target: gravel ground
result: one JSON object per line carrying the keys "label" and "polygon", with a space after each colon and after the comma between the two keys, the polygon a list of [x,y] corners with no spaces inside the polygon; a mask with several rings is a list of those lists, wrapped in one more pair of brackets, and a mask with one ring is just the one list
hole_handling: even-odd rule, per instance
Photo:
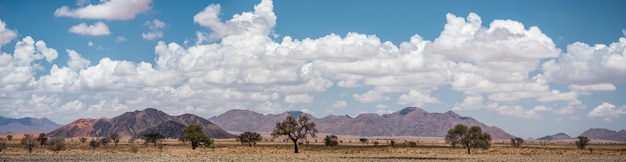
{"label": "gravel ground", "polygon": [[0,154],[0,161],[123,161],[127,162],[134,161],[222,161],[345,161],[349,162],[370,161],[468,161],[569,161],[626,161],[626,156],[618,155],[570,155],[566,156],[560,155],[462,155],[440,154],[332,154],[328,153],[318,154],[314,153],[308,154],[274,153],[216,153],[206,152],[194,154],[187,153],[179,154],[175,152],[151,154],[47,154]]}

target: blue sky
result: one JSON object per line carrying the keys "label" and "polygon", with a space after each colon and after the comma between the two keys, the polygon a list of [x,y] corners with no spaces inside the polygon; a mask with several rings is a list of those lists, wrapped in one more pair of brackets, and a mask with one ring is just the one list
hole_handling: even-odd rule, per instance
{"label": "blue sky", "polygon": [[560,132],[575,136],[590,128],[626,129],[623,124],[626,120],[626,40],[625,1],[578,1],[567,3],[546,1],[338,1],[190,1],[186,2],[141,0],[133,1],[116,0],[102,1],[0,1],[0,115],[11,117],[47,117],[56,122],[64,124],[81,117],[90,118],[111,117],[125,112],[154,107],[173,115],[192,113],[208,118],[231,109],[247,109],[263,113],[279,113],[290,110],[304,111],[319,117],[331,114],[355,116],[360,113],[386,114],[410,106],[420,107],[431,112],[453,111],[464,116],[470,116],[520,137],[539,137]]}

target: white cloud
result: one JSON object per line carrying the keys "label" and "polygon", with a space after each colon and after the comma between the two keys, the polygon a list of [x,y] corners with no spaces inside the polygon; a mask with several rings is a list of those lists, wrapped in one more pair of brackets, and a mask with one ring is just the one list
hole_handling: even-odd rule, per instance
{"label": "white cloud", "polygon": [[307,94],[298,94],[296,95],[289,95],[285,96],[284,101],[286,103],[292,104],[307,103],[311,103],[314,98],[314,97]]}
{"label": "white cloud", "polygon": [[133,19],[137,14],[145,12],[151,10],[150,4],[153,0],[105,0],[100,2],[100,4],[90,4],[86,6],[79,8],[75,9],[71,9],[66,6],[56,9],[54,15],[58,17],[64,16],[83,19],[93,19],[116,20],[126,20]]}
{"label": "white cloud", "polygon": [[346,108],[348,104],[347,103],[346,101],[338,101],[332,104],[333,109],[334,108],[341,109]]}
{"label": "white cloud", "polygon": [[142,38],[146,40],[152,40],[156,39],[161,38],[163,37],[163,33],[160,31],[151,31],[153,32],[143,33],[142,34]]}
{"label": "white cloud", "polygon": [[116,38],[115,43],[119,43],[127,41],[127,38],[123,36],[119,36],[117,37]]}
{"label": "white cloud", "polygon": [[616,107],[615,105],[608,103],[604,102],[593,109],[588,113],[588,116],[593,118],[595,117],[599,117],[606,121],[610,121],[615,118],[618,118],[623,115],[626,115],[626,105],[622,105],[621,107]]}
{"label": "white cloud", "polygon": [[615,42],[608,45],[598,44],[593,46],[583,43],[578,42],[568,45],[566,54],[561,55],[558,59],[548,61],[542,64],[542,68],[547,79],[553,82],[560,83],[583,85],[609,83],[618,83],[626,81],[626,38],[619,38],[619,42]]}
{"label": "white cloud", "polygon": [[398,100],[398,104],[405,105],[420,107],[425,103],[434,103],[439,102],[436,97],[431,97],[430,94],[415,90],[411,90],[406,94],[404,94],[400,96]]}
{"label": "white cloud", "polygon": [[626,35],[626,29],[622,29],[622,33],[625,37]]}
{"label": "white cloud", "polygon": [[483,97],[479,95],[472,95],[470,96],[466,96],[464,100],[460,103],[455,104],[455,107],[452,109],[455,110],[477,110],[482,108],[483,106]]}
{"label": "white cloud", "polygon": [[368,103],[383,100],[387,100],[391,99],[387,96],[383,96],[385,95],[382,93],[370,90],[370,91],[367,92],[362,94],[353,94],[352,97],[356,100],[362,103]]}
{"label": "white cloud", "polygon": [[104,23],[99,21],[92,25],[88,25],[85,23],[81,23],[77,25],[71,27],[68,31],[71,33],[73,33],[83,35],[99,36],[102,35],[108,35],[112,32],[110,32],[108,26]]}
{"label": "white cloud", "polygon": [[493,105],[487,106],[488,109],[498,112],[499,114],[516,117],[523,118],[540,119],[544,118],[540,115],[539,115],[535,109],[527,110],[522,107],[518,105],[498,105],[497,104]]}
{"label": "white cloud", "polygon": [[572,85],[568,86],[568,88],[581,94],[581,95],[585,95],[589,94],[594,91],[615,91],[616,89],[615,85],[607,83],[599,83],[601,84],[582,85]]}
{"label": "white cloud", "polygon": [[243,12],[243,13],[234,15],[232,19],[222,22],[219,17],[221,10],[220,4],[213,4],[206,7],[205,9],[194,16],[194,22],[199,24],[212,30],[210,37],[212,39],[222,38],[229,35],[238,34],[245,32],[252,34],[264,35],[266,36],[272,32],[276,22],[276,17],[273,11],[273,5],[271,0],[262,0],[262,2],[254,7],[254,12]]}
{"label": "white cloud", "polygon": [[11,42],[11,41],[17,37],[17,32],[13,30],[7,29],[6,24],[4,21],[0,20],[0,48],[4,45]]}
{"label": "white cloud", "polygon": [[90,47],[94,45],[92,41],[88,41],[87,45]]}
{"label": "white cloud", "polygon": [[146,21],[145,24],[146,25],[150,28],[151,31],[146,33],[142,33],[142,38],[146,40],[154,40],[160,38],[161,38],[164,36],[162,31],[160,30],[163,29],[166,25],[167,24],[157,19],[155,19],[151,21]]}

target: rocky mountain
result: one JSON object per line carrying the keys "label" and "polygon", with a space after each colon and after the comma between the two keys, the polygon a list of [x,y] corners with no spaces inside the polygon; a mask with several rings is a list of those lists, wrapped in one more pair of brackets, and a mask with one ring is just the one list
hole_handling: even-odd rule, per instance
{"label": "rocky mountain", "polygon": [[[171,116],[163,112],[153,108],[148,108],[140,111],[128,112],[112,118],[90,119],[79,119],[48,133],[48,136],[75,137],[106,137],[113,133],[117,133],[123,137],[134,137],[147,130],[156,130],[161,131],[168,128],[176,129],[180,127],[171,125],[177,125],[167,121],[172,121],[183,125],[194,124],[198,124],[204,127],[204,133],[213,138],[230,138],[235,136],[225,131],[216,125],[206,119],[190,114],[185,114],[178,116]],[[176,130],[165,130],[171,132]]]}
{"label": "rocky mountain", "polygon": [[27,117],[23,118],[16,119],[12,118],[7,118],[0,116],[0,134],[22,133],[43,132],[47,132],[59,128],[61,125],[51,121],[49,119],[45,118],[40,119]]}
{"label": "rocky mountain", "polygon": [[[419,108],[409,107],[393,113],[384,115],[372,114],[361,114],[354,118],[347,116],[341,116],[331,115],[321,118],[312,117],[312,121],[316,123],[316,127],[320,133],[327,133],[339,135],[372,136],[411,136],[434,137],[444,137],[448,130],[458,124],[463,124],[471,126],[479,126],[485,131],[490,133],[494,139],[508,139],[514,137],[499,128],[486,125],[470,117],[463,117],[451,111],[444,113],[429,113]],[[226,130],[240,132],[248,131],[265,132],[272,132],[276,122],[283,120],[287,115],[296,116],[306,114],[298,111],[291,111],[280,114],[273,114],[265,115],[247,110],[230,110],[220,115],[210,118],[209,120],[221,126]]]}
{"label": "rocky mountain", "polygon": [[617,131],[613,131],[608,129],[600,128],[591,128],[582,133],[580,136],[585,136],[591,139],[610,140],[615,141],[619,141],[621,142],[626,141],[626,130]]}
{"label": "rocky mountain", "polygon": [[537,139],[538,140],[560,140],[571,139],[573,138],[568,135],[564,133],[557,133],[557,134],[545,136]]}
{"label": "rocky mountain", "polygon": [[184,132],[182,131],[185,127],[185,125],[175,121],[168,121],[162,123],[155,127],[150,128],[137,134],[135,137],[140,137],[144,135],[145,134],[158,133],[163,136],[167,138],[176,138],[176,139],[181,137],[184,136]]}

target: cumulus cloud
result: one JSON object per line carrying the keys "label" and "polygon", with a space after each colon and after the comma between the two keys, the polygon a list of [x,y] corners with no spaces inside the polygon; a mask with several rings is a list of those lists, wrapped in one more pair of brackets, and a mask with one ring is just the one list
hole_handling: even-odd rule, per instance
{"label": "cumulus cloud", "polygon": [[206,7],[205,9],[194,16],[194,22],[204,27],[206,27],[212,30],[209,38],[215,39],[234,34],[240,34],[244,32],[247,32],[251,34],[267,35],[271,33],[276,23],[276,17],[273,11],[273,2],[270,0],[262,0],[262,2],[254,6],[254,12],[244,12],[240,14],[235,14],[232,19],[222,22],[219,17],[221,10],[220,4],[212,4]]}
{"label": "cumulus cloud", "polygon": [[85,23],[81,23],[77,25],[71,27],[68,31],[68,32],[82,35],[89,35],[93,36],[108,35],[111,33],[109,30],[108,26],[104,23],[99,21],[92,25],[88,25]]}
{"label": "cumulus cloud", "polygon": [[[537,119],[542,118],[541,113],[549,111],[559,114],[572,114],[581,103],[578,99],[581,95],[595,91],[615,89],[614,82],[606,81],[590,84],[575,84],[570,86],[568,91],[560,92],[550,87],[550,83],[557,75],[541,73],[540,67],[547,71],[554,69],[545,68],[550,61],[541,65],[542,60],[550,59],[559,60],[564,58],[551,40],[536,27],[525,27],[522,23],[511,20],[495,20],[485,27],[477,14],[471,12],[465,19],[451,14],[446,15],[447,22],[440,36],[433,41],[425,40],[420,35],[412,35],[408,41],[397,44],[382,40],[375,35],[352,33],[344,35],[330,34],[316,38],[295,39],[289,36],[277,39],[272,36],[276,21],[271,0],[263,0],[253,11],[236,14],[231,19],[221,20],[220,5],[209,5],[194,16],[194,22],[211,31],[196,31],[198,44],[189,46],[171,42],[158,41],[154,48],[154,63],[129,61],[104,58],[92,62],[80,55],[78,51],[66,49],[69,58],[65,67],[50,62],[57,57],[53,49],[48,49],[43,42],[37,43],[28,36],[17,43],[13,54],[0,54],[0,102],[4,103],[0,113],[21,116],[40,112],[67,111],[86,117],[98,117],[116,115],[122,112],[144,107],[156,107],[168,113],[201,112],[205,114],[221,113],[231,109],[253,109],[262,113],[279,113],[288,109],[306,109],[299,104],[316,103],[320,100],[336,109],[348,107],[346,98],[335,100],[317,97],[345,90],[339,97],[347,97],[361,103],[378,105],[369,110],[365,109],[360,112],[374,111],[378,113],[389,113],[394,106],[420,106],[426,103],[439,103],[438,98],[430,95],[442,85],[463,93],[465,98],[454,105],[453,110],[486,110],[509,116]],[[619,62],[607,57],[603,66],[597,66],[605,70],[620,71]],[[168,25],[156,18],[145,23],[151,31],[159,31]],[[44,69],[36,62],[44,59],[52,64],[48,73],[34,78],[37,69]],[[104,1],[101,6],[128,2]],[[120,16],[116,18],[101,16],[95,19],[118,20]],[[115,43],[126,41],[126,37],[118,36]],[[517,103],[537,100],[537,105]],[[147,36],[143,38],[157,39],[163,36]],[[16,96],[15,100],[3,98],[10,95]],[[21,110],[25,105],[34,109]],[[76,13],[89,5],[71,12]],[[577,53],[569,50],[565,55]],[[617,55],[622,53],[608,52]]]}
{"label": "cumulus cloud", "polygon": [[0,20],[0,48],[4,45],[10,42],[17,37],[17,32],[13,30],[7,29],[6,24],[4,21]]}
{"label": "cumulus cloud", "polygon": [[[71,9],[67,6],[63,6],[55,10],[54,15],[58,17],[64,17],[62,16],[84,19],[93,19],[116,20],[124,20],[133,19],[137,14],[145,12],[151,10],[150,4],[153,0],[104,0],[97,4],[90,4],[86,6],[74,9]],[[83,2],[82,4],[87,4]]]}
{"label": "cumulus cloud", "polygon": [[390,98],[379,92],[370,90],[370,91],[367,92],[362,94],[353,94],[352,97],[356,100],[362,103],[368,103],[383,100],[389,100]]}
{"label": "cumulus cloud", "polygon": [[582,85],[609,83],[618,83],[626,81],[626,38],[622,37],[618,42],[611,43],[610,45],[599,44],[592,46],[579,42],[574,43],[567,46],[567,52],[557,59],[554,59],[543,63],[542,67],[545,77],[553,82],[560,83]]}
{"label": "cumulus cloud", "polygon": [[431,97],[429,94],[421,92],[422,91],[412,90],[405,94],[401,95],[398,100],[398,103],[404,105],[408,105],[413,106],[420,107],[425,103],[434,103],[439,102],[436,97]]}
{"label": "cumulus cloud", "polygon": [[142,38],[146,40],[152,40],[160,38],[164,37],[163,36],[163,32],[160,30],[163,29],[166,25],[167,24],[157,19],[155,19],[151,21],[146,21],[145,24],[146,25],[150,28],[151,31],[146,33],[142,33]]}
{"label": "cumulus cloud", "polygon": [[310,103],[315,98],[312,96],[307,95],[309,94],[299,94],[295,95],[289,95],[285,96],[284,102],[287,103],[291,104],[306,103]]}
{"label": "cumulus cloud", "polygon": [[618,118],[623,115],[626,115],[626,105],[622,105],[621,107],[616,107],[615,105],[605,102],[592,109],[588,114],[588,116],[593,118],[596,117],[602,118],[606,121],[610,121],[615,118]]}

